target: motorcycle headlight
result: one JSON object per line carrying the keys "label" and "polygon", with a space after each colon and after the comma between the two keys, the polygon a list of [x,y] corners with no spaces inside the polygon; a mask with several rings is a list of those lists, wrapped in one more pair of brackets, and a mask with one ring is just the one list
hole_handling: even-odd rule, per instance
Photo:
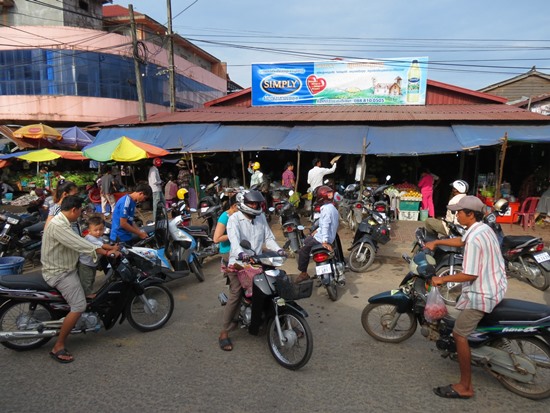
{"label": "motorcycle headlight", "polygon": [[264,257],[260,259],[260,262],[264,265],[275,267],[278,267],[283,265],[287,258],[279,256],[275,256],[277,257]]}
{"label": "motorcycle headlight", "polygon": [[19,220],[15,218],[11,217],[7,217],[7,222],[10,224],[15,225],[19,223]]}

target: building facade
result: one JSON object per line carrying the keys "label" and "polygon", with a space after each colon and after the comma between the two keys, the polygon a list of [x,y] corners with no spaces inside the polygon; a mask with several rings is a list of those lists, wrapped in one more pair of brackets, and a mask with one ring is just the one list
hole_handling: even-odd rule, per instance
{"label": "building facade", "polygon": [[[4,39],[0,48],[0,122],[7,124],[20,124],[42,122],[57,125],[84,125],[137,114],[139,108],[134,59],[138,59],[142,80],[147,113],[169,111],[170,102],[168,40],[165,27],[145,15],[135,12],[138,44],[137,54],[133,52],[129,11],[123,7],[103,4],[111,1],[97,0],[47,0],[36,2],[14,0],[1,2],[0,15],[4,24],[0,25],[0,36]],[[226,64],[179,36],[174,34],[175,101],[178,109],[202,107],[205,102],[225,96],[227,92]]]}

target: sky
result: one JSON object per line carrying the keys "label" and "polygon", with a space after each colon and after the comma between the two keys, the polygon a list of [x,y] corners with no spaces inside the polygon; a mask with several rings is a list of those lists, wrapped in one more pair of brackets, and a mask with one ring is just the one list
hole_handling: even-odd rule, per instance
{"label": "sky", "polygon": [[[229,77],[244,88],[251,85],[251,63],[309,62],[339,58],[346,60],[413,57],[429,57],[428,79],[476,90],[527,72],[535,65],[538,71],[550,74],[550,0],[532,0],[520,2],[512,0],[387,0],[374,2],[370,0],[273,0],[171,0],[174,31],[227,64]],[[135,11],[145,14],[162,24],[167,23],[167,2],[162,0],[130,0],[126,2],[114,0],[113,3],[126,7],[131,3]]]}

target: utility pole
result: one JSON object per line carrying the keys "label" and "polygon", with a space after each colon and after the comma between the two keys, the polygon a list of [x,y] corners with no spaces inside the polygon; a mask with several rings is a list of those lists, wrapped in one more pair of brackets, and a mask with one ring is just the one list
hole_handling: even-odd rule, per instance
{"label": "utility pole", "polygon": [[171,0],[167,0],[167,25],[169,41],[168,47],[169,47],[168,61],[169,63],[169,80],[170,102],[170,111],[175,113],[176,109],[176,92],[175,77],[174,54],[174,44],[172,26],[172,19]]}
{"label": "utility pole", "polygon": [[136,86],[138,98],[139,106],[139,121],[146,121],[147,119],[145,101],[143,90],[141,70],[140,68],[141,60],[139,56],[138,45],[136,30],[136,26],[134,14],[133,5],[129,4],[128,6],[131,23],[131,31],[133,50],[133,56],[135,72],[136,82]]}

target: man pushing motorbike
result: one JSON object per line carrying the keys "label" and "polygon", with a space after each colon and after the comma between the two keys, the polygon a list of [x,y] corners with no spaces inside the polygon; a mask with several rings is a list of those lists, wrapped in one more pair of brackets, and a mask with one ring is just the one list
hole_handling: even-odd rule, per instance
{"label": "man pushing motorbike", "polygon": [[107,250],[100,248],[76,234],[71,227],[71,222],[76,222],[81,213],[83,200],[77,196],[68,196],[61,202],[61,211],[51,221],[44,231],[41,253],[41,260],[43,268],[43,277],[47,284],[59,291],[70,307],[70,311],[64,320],[57,340],[50,354],[53,359],[61,363],[71,363],[75,358],[65,349],[65,341],[87,305],[83,288],[81,284],[77,269],[80,253],[90,254],[96,261],[98,255],[120,255],[119,251]]}
{"label": "man pushing motorbike", "polygon": [[471,352],[468,340],[468,336],[475,330],[479,322],[486,313],[490,313],[503,298],[507,288],[507,283],[504,261],[501,254],[499,243],[493,230],[482,222],[484,205],[480,199],[474,196],[464,196],[456,204],[446,206],[449,210],[455,212],[459,224],[465,226],[467,230],[463,237],[437,240],[426,243],[426,247],[432,250],[439,245],[458,247],[464,246],[463,272],[456,274],[432,278],[433,285],[438,286],[450,282],[463,282],[462,294],[455,308],[462,310],[456,320],[453,330],[453,334],[456,344],[460,373],[460,379],[459,383],[433,388],[434,393],[440,397],[465,399],[473,397],[474,393],[471,374]]}

